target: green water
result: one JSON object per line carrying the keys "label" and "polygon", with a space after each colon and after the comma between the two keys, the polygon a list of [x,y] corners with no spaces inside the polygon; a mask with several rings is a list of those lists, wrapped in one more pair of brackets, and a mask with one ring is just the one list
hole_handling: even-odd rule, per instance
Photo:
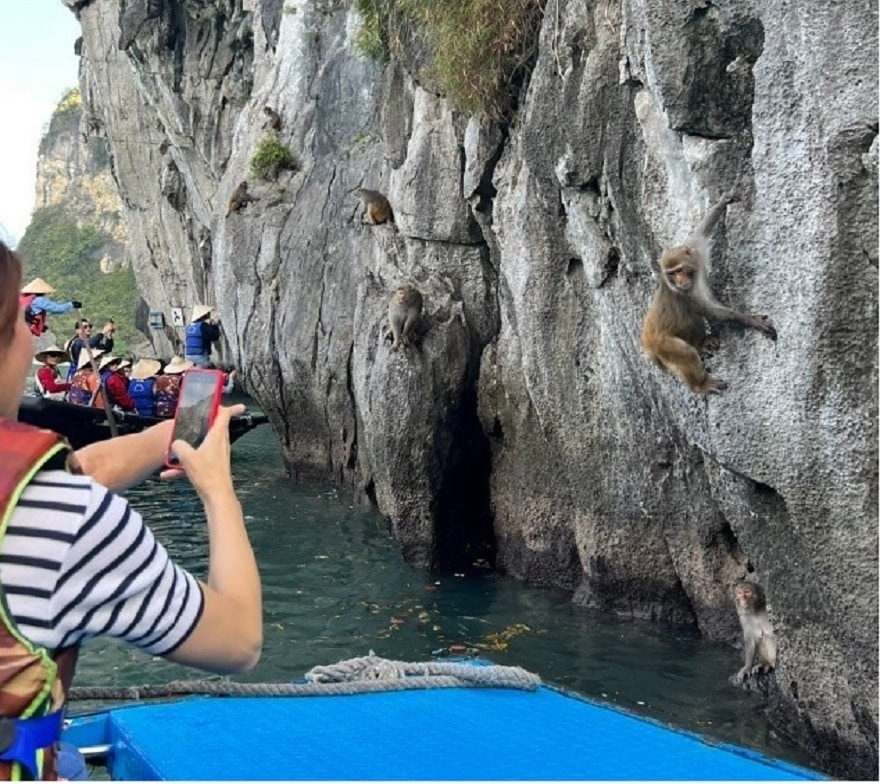
{"label": "green water", "polygon": [[[749,747],[800,764],[810,764],[809,756],[768,727],[760,713],[761,700],[728,684],[726,678],[740,666],[739,655],[732,647],[709,643],[675,629],[619,619],[573,606],[566,592],[530,588],[476,568],[466,575],[434,575],[410,568],[402,561],[382,518],[329,488],[292,485],[285,475],[276,442],[267,425],[237,441],[233,450],[234,475],[263,579],[265,618],[265,646],[259,667],[237,680],[276,682],[302,676],[311,667],[367,654],[371,649],[380,657],[423,662],[454,645],[466,645],[498,664],[520,665],[548,681],[671,725]],[[151,480],[128,495],[175,559],[202,578],[207,572],[207,545],[200,503],[187,482],[165,483]],[[205,677],[197,671],[148,657],[127,646],[101,639],[88,642],[81,655],[76,684],[82,686],[136,685]]]}

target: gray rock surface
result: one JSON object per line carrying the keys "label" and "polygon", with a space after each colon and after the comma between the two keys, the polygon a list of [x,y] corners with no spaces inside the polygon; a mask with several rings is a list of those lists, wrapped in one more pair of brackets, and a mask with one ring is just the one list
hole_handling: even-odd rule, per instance
{"label": "gray rock surface", "polygon": [[[64,0],[82,22],[82,91],[107,140],[128,223],[139,289],[153,308],[216,304],[226,333],[221,355],[239,365],[245,386],[269,412],[293,477],[334,481],[362,491],[385,513],[407,559],[420,566],[480,556],[495,546],[497,567],[521,579],[570,588],[576,601],[624,614],[698,626],[710,639],[738,640],[730,595],[733,582],[747,575],[765,585],[781,646],[771,707],[778,724],[814,751],[819,762],[839,776],[874,778],[877,773],[878,556],[877,473],[877,3],[767,0],[560,0],[547,3],[537,62],[512,125],[501,129],[458,114],[447,100],[423,89],[395,62],[381,68],[356,52],[359,16],[342,0],[201,0],[181,4],[142,0]],[[686,238],[711,201],[733,186],[741,196],[714,237],[710,281],[722,302],[774,318],[779,340],[727,328],[709,367],[731,386],[721,397],[699,399],[644,359],[637,340],[662,248]],[[383,337],[389,294],[403,281],[416,284],[426,301],[419,346],[392,352]],[[261,140],[266,103],[284,118],[279,140],[295,153],[300,167],[269,182],[252,179],[248,168]],[[365,227],[354,191],[359,185],[384,192],[395,209],[395,226]],[[246,177],[258,201],[227,217],[228,195]],[[179,337],[171,328],[153,338],[165,354]]]}

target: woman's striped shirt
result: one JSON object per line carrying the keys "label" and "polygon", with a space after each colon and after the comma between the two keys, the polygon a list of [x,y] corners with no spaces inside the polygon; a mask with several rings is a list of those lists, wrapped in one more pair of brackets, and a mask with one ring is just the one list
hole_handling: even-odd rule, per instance
{"label": "woman's striped shirt", "polygon": [[26,487],[11,516],[0,549],[0,580],[12,618],[25,638],[52,651],[101,635],[122,639],[149,653],[162,656],[170,653],[187,638],[200,618],[204,600],[198,580],[175,564],[136,511],[125,500],[89,478],[54,470],[39,472]]}

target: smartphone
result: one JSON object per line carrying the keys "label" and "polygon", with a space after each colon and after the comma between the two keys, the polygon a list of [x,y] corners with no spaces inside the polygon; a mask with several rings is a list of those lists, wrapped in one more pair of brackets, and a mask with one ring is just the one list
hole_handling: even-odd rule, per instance
{"label": "smartphone", "polygon": [[194,368],[183,373],[172,433],[166,453],[165,465],[170,468],[181,468],[180,463],[171,446],[175,440],[183,440],[194,448],[198,448],[204,440],[215,418],[219,407],[223,385],[223,375],[219,370]]}

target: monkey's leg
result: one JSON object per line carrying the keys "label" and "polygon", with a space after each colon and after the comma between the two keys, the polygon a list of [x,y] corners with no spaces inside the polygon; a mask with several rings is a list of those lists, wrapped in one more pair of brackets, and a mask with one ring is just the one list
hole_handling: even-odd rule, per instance
{"label": "monkey's leg", "polygon": [[676,337],[669,336],[662,339],[654,349],[658,358],[667,368],[680,377],[692,392],[696,394],[714,394],[724,390],[727,386],[726,382],[713,378],[706,373],[698,351],[684,340]]}
{"label": "monkey's leg", "polygon": [[407,344],[412,344],[412,330],[417,320],[417,315],[410,313],[407,316],[402,328],[402,337]]}

